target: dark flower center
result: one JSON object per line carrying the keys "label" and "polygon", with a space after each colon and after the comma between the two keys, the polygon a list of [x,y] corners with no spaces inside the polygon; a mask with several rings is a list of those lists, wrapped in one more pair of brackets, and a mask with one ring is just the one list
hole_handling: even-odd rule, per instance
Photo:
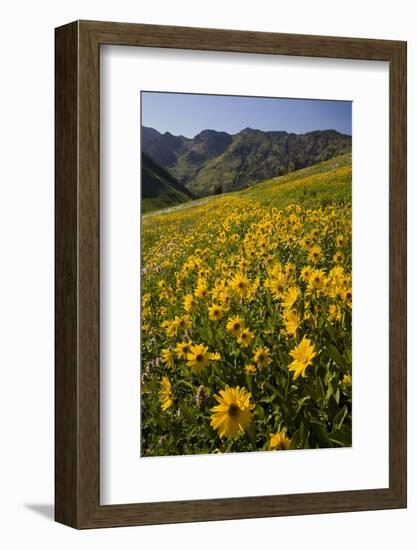
{"label": "dark flower center", "polygon": [[239,407],[235,404],[231,404],[229,407],[228,413],[231,418],[236,417],[240,411]]}
{"label": "dark flower center", "polygon": [[203,355],[199,354],[197,355],[196,356],[196,360],[197,362],[201,362],[203,359]]}
{"label": "dark flower center", "polygon": [[235,323],[233,328],[236,330],[238,330],[240,328],[240,324],[239,323]]}

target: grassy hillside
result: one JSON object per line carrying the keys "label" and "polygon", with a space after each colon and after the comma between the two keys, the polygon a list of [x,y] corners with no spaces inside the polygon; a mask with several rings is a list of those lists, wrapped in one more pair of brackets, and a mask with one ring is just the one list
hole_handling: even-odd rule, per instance
{"label": "grassy hillside", "polygon": [[145,213],[153,210],[157,210],[166,207],[183,203],[193,198],[192,194],[177,181],[172,175],[159,165],[152,159],[145,154],[142,154],[142,180],[141,184],[142,196],[142,212]]}
{"label": "grassy hillside", "polygon": [[[266,180],[247,189],[218,196],[210,196],[190,201],[180,205],[174,205],[165,211],[166,213],[184,210],[204,208],[208,203],[221,207],[223,197],[230,197],[254,199],[264,206],[281,209],[294,202],[308,208],[317,208],[331,203],[338,204],[347,204],[351,202],[351,167],[352,155],[349,153],[298,171],[279,177]],[[157,215],[160,213],[155,210],[149,215]]]}
{"label": "grassy hillside", "polygon": [[278,178],[267,180],[237,194],[242,197],[252,198],[264,205],[281,209],[291,203],[297,203],[307,208],[315,208],[332,203],[339,204],[351,202],[351,179],[352,175],[351,164],[351,154],[347,154]]}

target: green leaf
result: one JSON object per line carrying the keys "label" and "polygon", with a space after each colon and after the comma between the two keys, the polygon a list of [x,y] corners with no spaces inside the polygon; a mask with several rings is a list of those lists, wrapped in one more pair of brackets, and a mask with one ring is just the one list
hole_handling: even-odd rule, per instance
{"label": "green leaf", "polygon": [[332,379],[328,386],[326,394],[326,402],[330,402],[329,401],[332,396],[336,399],[335,396],[338,388],[337,387],[337,381],[334,379]]}
{"label": "green leaf", "polygon": [[313,432],[320,441],[327,444],[330,442],[326,427],[322,424],[324,423],[315,420],[311,420],[311,428]]}
{"label": "green leaf", "polygon": [[330,382],[331,382],[335,375],[336,374],[329,369],[326,373],[324,378],[324,382],[325,386],[328,386]]}
{"label": "green leaf", "polygon": [[337,343],[337,339],[335,330],[333,326],[329,323],[327,323],[326,326],[326,330],[331,340],[335,343]]}
{"label": "green leaf", "polygon": [[348,364],[351,365],[352,363],[352,350],[350,348],[346,348],[343,354]]}
{"label": "green leaf", "polygon": [[179,381],[179,385],[183,385],[188,388],[192,390],[194,390],[194,386],[193,386],[192,382],[184,378],[185,379],[183,379]]}
{"label": "green leaf", "polygon": [[326,348],[327,355],[331,358],[338,367],[344,370],[346,370],[348,366],[347,365],[346,361],[342,354],[338,351],[336,347],[330,344]]}
{"label": "green leaf", "polygon": [[255,450],[256,450],[256,430],[254,422],[250,422],[248,426],[247,427],[247,432],[252,445]]}
{"label": "green leaf", "polygon": [[258,404],[257,404],[254,411],[255,416],[256,416],[262,419],[264,418],[265,414],[263,407],[262,407]]}
{"label": "green leaf", "polygon": [[311,399],[310,396],[305,396],[297,401],[296,415],[299,411],[300,411],[304,404],[310,399]]}
{"label": "green leaf", "polygon": [[299,447],[300,443],[300,430],[298,430],[294,432],[291,439],[290,449],[296,449]]}
{"label": "green leaf", "polygon": [[333,420],[333,431],[338,430],[340,429],[348,413],[348,409],[346,405],[344,405],[338,412],[335,416]]}
{"label": "green leaf", "polygon": [[328,419],[331,423],[338,412],[338,406],[333,396],[331,396],[328,402],[328,407],[327,409]]}
{"label": "green leaf", "polygon": [[325,394],[323,384],[321,378],[321,376],[317,376],[315,386],[315,393],[316,401],[324,401]]}
{"label": "green leaf", "polygon": [[[292,412],[290,409],[290,404],[288,401],[278,389],[269,383],[265,382],[266,387],[272,394],[270,401],[271,402],[276,399],[280,402],[280,405],[285,412],[286,414],[290,414]],[[257,401],[264,401],[265,398],[262,399]]]}
{"label": "green leaf", "polygon": [[191,423],[195,423],[196,422],[198,417],[198,413],[192,409],[192,408],[185,404],[182,404],[180,408],[181,413],[183,414],[185,419],[187,420]]}
{"label": "green leaf", "polygon": [[301,420],[300,427],[300,440],[303,444],[304,447],[305,433],[305,428],[303,420]]}

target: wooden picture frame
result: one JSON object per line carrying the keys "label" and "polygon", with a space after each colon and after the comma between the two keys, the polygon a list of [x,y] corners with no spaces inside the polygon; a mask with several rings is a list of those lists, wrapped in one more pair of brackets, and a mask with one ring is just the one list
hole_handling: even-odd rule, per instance
{"label": "wooden picture frame", "polygon": [[[56,29],[56,280],[56,323],[55,480],[56,486],[55,521],[77,528],[91,528],[276,516],[400,508],[406,507],[406,48],[406,42],[331,37],[86,21],[77,21]],[[117,505],[100,505],[99,488],[100,403],[99,304],[99,200],[99,64],[100,46],[106,44],[313,57],[389,61],[390,97],[389,244],[389,488],[301,494]]]}

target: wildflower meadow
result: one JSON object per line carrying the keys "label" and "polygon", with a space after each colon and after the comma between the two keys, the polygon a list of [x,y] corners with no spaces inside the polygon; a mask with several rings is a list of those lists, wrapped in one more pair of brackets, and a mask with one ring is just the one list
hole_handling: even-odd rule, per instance
{"label": "wildflower meadow", "polygon": [[352,420],[351,323],[352,317],[351,174],[350,157],[341,164],[324,163],[322,168],[315,167],[239,192],[192,201],[183,206],[142,216],[141,313],[141,455],[149,456],[348,447],[351,443]]}

